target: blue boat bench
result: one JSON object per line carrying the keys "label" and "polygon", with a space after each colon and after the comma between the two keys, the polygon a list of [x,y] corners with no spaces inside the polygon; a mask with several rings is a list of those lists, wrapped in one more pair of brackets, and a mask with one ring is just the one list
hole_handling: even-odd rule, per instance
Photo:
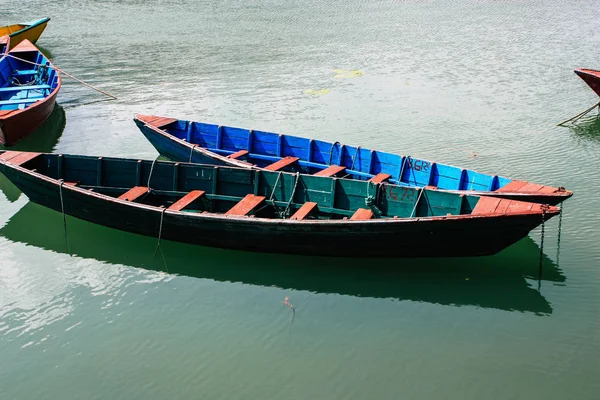
{"label": "blue boat bench", "polygon": [[14,91],[16,92],[25,90],[29,91],[30,90],[47,90],[51,89],[51,86],[47,85],[33,85],[29,86],[19,86],[1,87],[0,89],[0,93],[5,92],[10,92]]}

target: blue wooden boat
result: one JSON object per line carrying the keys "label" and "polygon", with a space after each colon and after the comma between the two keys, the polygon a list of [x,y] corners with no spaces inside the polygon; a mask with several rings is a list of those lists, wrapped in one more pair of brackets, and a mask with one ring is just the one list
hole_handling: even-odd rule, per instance
{"label": "blue wooden boat", "polygon": [[6,146],[11,146],[30,134],[48,118],[54,108],[56,98],[61,86],[60,76],[48,58],[29,41],[26,39],[3,55],[0,59],[0,143]]}
{"label": "blue wooden boat", "polygon": [[174,161],[184,161],[220,165],[230,165],[243,168],[293,171],[321,176],[332,176],[389,183],[402,186],[471,193],[545,204],[556,205],[573,195],[562,187],[557,188],[474,171],[412,157],[372,150],[365,148],[287,135],[156,116],[138,115],[133,118],[138,127],[160,154]]}
{"label": "blue wooden boat", "polygon": [[560,213],[557,207],[497,198],[322,176],[198,164],[11,151],[1,151],[0,156],[0,171],[34,202],[75,217],[106,226],[148,236],[200,245],[253,251],[336,256],[369,257],[406,257],[473,256],[494,254],[523,238],[544,221]]}

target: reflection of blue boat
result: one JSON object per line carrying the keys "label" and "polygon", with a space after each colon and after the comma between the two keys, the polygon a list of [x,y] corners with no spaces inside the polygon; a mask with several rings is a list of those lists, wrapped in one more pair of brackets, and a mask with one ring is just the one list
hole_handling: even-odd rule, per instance
{"label": "reflection of blue boat", "polygon": [[413,157],[356,147],[288,135],[155,116],[137,115],[134,120],[143,134],[161,154],[175,161],[192,161],[206,164],[225,165],[268,170],[288,170],[323,176],[334,176],[379,182],[388,182],[396,185],[450,191],[460,191],[483,195],[555,205],[570,197],[573,193],[566,190],[507,178],[429,161]]}
{"label": "reflection of blue boat", "polygon": [[[193,246],[174,242],[161,242],[161,253],[153,257],[156,246],[156,239],[119,231],[73,218],[67,217],[69,248],[73,255],[106,263],[122,265],[221,282],[237,282],[250,285],[370,298],[384,298],[431,303],[452,306],[473,306],[511,311],[551,314],[552,308],[545,298],[526,281],[522,276],[537,276],[540,249],[530,238],[526,238],[497,255],[483,259],[462,258],[452,259],[414,259],[410,260],[384,259],[371,260],[347,258],[329,258],[252,253]],[[33,203],[27,203],[0,230],[0,236],[9,240],[61,253],[67,253],[61,214]],[[556,264],[544,256],[542,280],[563,283],[566,279]],[[37,225],[43,225],[45,229],[30,229]],[[99,264],[97,268],[108,268]]]}

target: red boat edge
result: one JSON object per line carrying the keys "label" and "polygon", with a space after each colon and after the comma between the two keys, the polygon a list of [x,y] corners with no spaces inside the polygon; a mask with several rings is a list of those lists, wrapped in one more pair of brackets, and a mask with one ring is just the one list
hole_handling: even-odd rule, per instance
{"label": "red boat edge", "polygon": [[580,68],[578,68],[573,71],[600,97],[600,72],[599,70]]}
{"label": "red boat edge", "polygon": [[[0,110],[0,143],[5,146],[11,146],[28,136],[48,118],[54,108],[57,95],[61,87],[61,77],[57,70],[57,76],[58,82],[56,88],[47,96],[39,101],[24,109],[14,110]],[[9,54],[17,53],[15,56],[19,53],[35,51],[42,53],[39,49],[28,40],[24,40],[10,51]],[[54,68],[53,64],[48,60],[51,68]]]}

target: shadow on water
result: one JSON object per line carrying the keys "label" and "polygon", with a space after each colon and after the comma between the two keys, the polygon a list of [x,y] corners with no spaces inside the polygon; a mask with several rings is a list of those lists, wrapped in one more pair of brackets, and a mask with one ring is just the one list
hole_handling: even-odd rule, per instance
{"label": "shadow on water", "polygon": [[[551,314],[552,306],[525,278],[537,279],[540,249],[532,240],[528,237],[494,257],[449,259],[366,259],[330,258],[252,253],[196,246],[166,241],[161,242],[161,251],[153,257],[156,246],[156,239],[119,231],[73,218],[67,217],[69,244],[73,255],[96,260],[192,277],[278,288],[364,297],[406,300],[458,306],[467,305],[504,310]],[[67,253],[61,214],[30,202],[14,215],[0,231],[0,235],[10,240],[62,253]],[[556,264],[544,255],[543,262],[543,281],[564,282],[565,278]]]}
{"label": "shadow on water", "polygon": [[[0,146],[0,150],[34,151],[39,152],[52,152],[55,148],[64,130],[66,123],[65,110],[56,103],[55,107],[50,115],[32,134],[18,142],[14,146],[8,147]],[[21,192],[7,179],[2,175],[0,175],[0,189],[9,201],[13,202],[17,200]]]}
{"label": "shadow on water", "polygon": [[575,124],[569,125],[569,128],[574,135],[579,138],[593,141],[600,142],[600,114],[596,115],[590,116],[576,122]]}

